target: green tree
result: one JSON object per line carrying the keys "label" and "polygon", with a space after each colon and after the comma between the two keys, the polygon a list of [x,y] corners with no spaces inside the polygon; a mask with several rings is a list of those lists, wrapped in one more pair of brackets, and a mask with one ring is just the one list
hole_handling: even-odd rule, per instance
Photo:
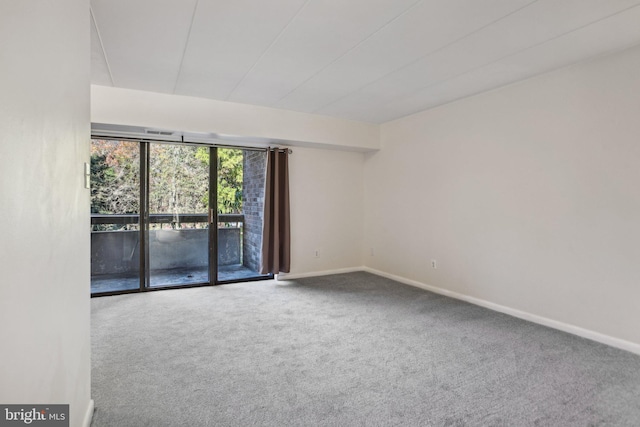
{"label": "green tree", "polygon": [[149,205],[151,213],[169,213],[173,214],[206,213],[208,209],[205,197],[208,193],[208,167],[201,162],[197,156],[198,148],[186,145],[151,144],[149,172],[150,178],[149,187]]}
{"label": "green tree", "polygon": [[109,210],[111,204],[109,199],[110,193],[109,189],[113,186],[115,175],[113,168],[108,165],[106,159],[106,155],[102,154],[92,154],[90,166],[91,178],[91,213],[104,214],[112,213]]}
{"label": "green tree", "polygon": [[[217,208],[219,213],[227,214],[232,213],[242,213],[242,207],[243,167],[243,151],[239,149],[218,148],[218,199]],[[209,149],[201,146],[195,156],[204,164],[209,165]],[[208,193],[205,202],[208,203]]]}
{"label": "green tree", "polygon": [[[207,213],[209,202],[209,148],[175,144],[150,144],[149,185],[149,203],[150,213],[159,213],[179,215],[193,213]],[[91,146],[91,213],[108,214],[139,214],[140,182],[139,184],[140,152],[139,143],[130,141],[100,140],[93,140]],[[242,213],[243,163],[243,151],[238,149],[218,148],[218,193],[217,208],[219,213]]]}
{"label": "green tree", "polygon": [[137,142],[104,140],[93,140],[91,146],[91,205],[93,213],[111,214],[139,213],[139,148]]}

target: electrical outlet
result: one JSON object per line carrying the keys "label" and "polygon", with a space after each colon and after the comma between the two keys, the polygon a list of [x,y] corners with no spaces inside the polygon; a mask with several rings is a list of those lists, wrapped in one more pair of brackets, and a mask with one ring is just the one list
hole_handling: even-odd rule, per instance
{"label": "electrical outlet", "polygon": [[431,262],[431,266],[433,269],[437,269],[437,261],[434,259],[432,259]]}
{"label": "electrical outlet", "polygon": [[372,246],[370,249],[370,256],[372,256],[373,258],[374,254],[374,249]]}

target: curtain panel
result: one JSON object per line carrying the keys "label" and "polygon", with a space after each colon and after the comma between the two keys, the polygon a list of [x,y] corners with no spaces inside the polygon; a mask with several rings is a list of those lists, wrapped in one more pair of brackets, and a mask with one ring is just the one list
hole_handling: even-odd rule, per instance
{"label": "curtain panel", "polygon": [[261,268],[260,274],[277,274],[281,272],[289,273],[290,269],[290,221],[288,161],[289,150],[271,149],[267,153],[267,159],[265,185],[264,218],[262,240]]}

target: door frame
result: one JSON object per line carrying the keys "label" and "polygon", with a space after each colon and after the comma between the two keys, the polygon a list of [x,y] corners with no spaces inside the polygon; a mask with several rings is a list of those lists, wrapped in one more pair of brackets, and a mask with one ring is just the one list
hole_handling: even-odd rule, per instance
{"label": "door frame", "polygon": [[[268,280],[275,278],[273,274],[263,275],[233,280],[220,280],[218,273],[218,224],[219,216],[217,207],[218,189],[218,148],[236,149],[249,151],[256,150],[261,151],[266,149],[256,147],[242,146],[220,145],[209,143],[155,139],[108,135],[91,134],[91,139],[97,139],[119,141],[130,141],[139,143],[140,204],[139,221],[139,244],[140,280],[138,288],[104,292],[91,293],[91,297],[95,297],[165,290],[221,285],[235,283]],[[209,282],[150,287],[149,237],[150,215],[149,207],[150,147],[152,143],[196,146],[209,148],[209,181],[208,234]]]}

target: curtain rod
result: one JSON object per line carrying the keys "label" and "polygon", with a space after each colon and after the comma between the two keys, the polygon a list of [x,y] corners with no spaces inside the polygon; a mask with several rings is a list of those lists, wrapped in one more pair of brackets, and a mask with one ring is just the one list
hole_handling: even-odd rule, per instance
{"label": "curtain rod", "polygon": [[288,148],[273,147],[269,147],[267,150],[281,151],[285,151],[289,154],[291,154],[293,153],[292,149]]}
{"label": "curtain rod", "polygon": [[237,149],[249,151],[267,151],[272,150],[287,151],[289,155],[293,153],[291,148],[268,147],[236,146],[233,145],[210,143],[199,141],[193,141],[185,140],[183,135],[180,140],[176,140],[147,138],[128,136],[99,135],[99,132],[91,135],[91,139],[102,139],[120,141],[148,142],[169,144],[172,143],[183,143],[193,145],[197,145],[220,148]]}

